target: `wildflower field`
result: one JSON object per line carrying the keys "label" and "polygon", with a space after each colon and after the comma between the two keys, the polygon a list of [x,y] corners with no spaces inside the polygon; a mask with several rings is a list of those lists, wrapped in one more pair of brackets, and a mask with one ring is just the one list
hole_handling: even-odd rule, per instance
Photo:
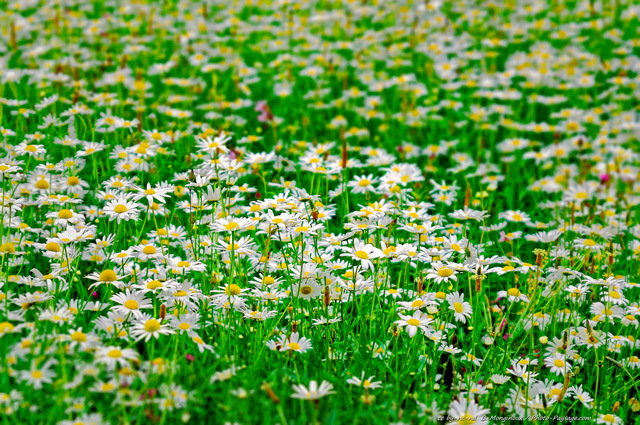
{"label": "wildflower field", "polygon": [[632,424],[640,422],[640,289],[640,5],[633,0],[301,0],[107,1],[97,0],[1,0],[0,9],[0,423],[68,425],[133,424],[400,424],[569,423]]}

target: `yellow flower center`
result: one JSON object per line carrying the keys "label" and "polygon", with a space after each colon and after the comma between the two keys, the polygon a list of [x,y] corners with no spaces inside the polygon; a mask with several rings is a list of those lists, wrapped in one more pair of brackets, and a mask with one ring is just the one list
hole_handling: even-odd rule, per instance
{"label": "yellow flower center", "polygon": [[225,226],[226,230],[233,230],[239,227],[239,224],[235,222],[231,222],[226,225]]}
{"label": "yellow flower center", "polygon": [[420,321],[418,319],[412,318],[407,320],[407,323],[412,326],[418,326],[420,325]]}
{"label": "yellow flower center", "polygon": [[63,209],[58,212],[58,218],[63,219],[68,219],[73,217],[73,213],[71,210],[67,209]]}
{"label": "yellow flower center", "polygon": [[290,342],[289,344],[288,342],[288,347],[292,349],[293,350],[300,350],[301,348],[299,344],[294,342]]}
{"label": "yellow flower center", "polygon": [[589,195],[585,192],[579,192],[575,194],[575,198],[581,200],[588,199]]}
{"label": "yellow flower center", "polygon": [[102,271],[99,276],[99,281],[104,282],[110,282],[117,281],[117,276],[115,272],[114,271],[110,269],[105,269],[107,270]]}
{"label": "yellow flower center", "polygon": [[46,180],[42,179],[40,179],[35,183],[35,187],[38,189],[47,189],[49,188],[49,184]]}
{"label": "yellow flower center", "polygon": [[465,415],[461,416],[458,420],[458,424],[463,425],[471,425],[475,423],[476,421],[475,417],[466,412]]}
{"label": "yellow flower center", "polygon": [[124,306],[128,309],[133,310],[137,310],[139,307],[139,303],[135,300],[127,300],[124,304]]}
{"label": "yellow flower center", "polygon": [[153,246],[145,246],[143,249],[143,253],[148,255],[151,254],[155,254],[157,251],[155,247]]}
{"label": "yellow flower center", "polygon": [[156,280],[151,280],[153,281],[148,282],[146,286],[147,289],[158,289],[156,288],[162,287],[162,283],[160,281]]}
{"label": "yellow flower center", "polygon": [[8,242],[1,245],[0,246],[0,252],[3,253],[7,253],[11,254],[16,252],[15,244]]}
{"label": "yellow flower center", "polygon": [[418,299],[414,301],[413,301],[411,305],[412,308],[419,308],[423,306],[424,304],[424,302],[422,300]]}
{"label": "yellow flower center", "polygon": [[144,330],[147,332],[151,333],[160,330],[161,326],[159,322],[155,319],[151,319],[147,321],[146,321],[144,326]]}
{"label": "yellow flower center", "polygon": [[238,285],[234,284],[229,284],[225,290],[225,294],[230,295],[236,295],[240,294],[242,290],[241,289]]}
{"label": "yellow flower center", "polygon": [[73,333],[72,333],[70,337],[71,339],[72,340],[76,342],[85,342],[87,339],[87,335],[82,332],[77,331]]}
{"label": "yellow flower center", "polygon": [[61,248],[59,244],[54,242],[50,242],[45,245],[45,249],[52,252],[60,252],[61,250]]}
{"label": "yellow flower center", "polygon": [[119,204],[114,207],[114,211],[119,214],[120,214],[124,213],[128,211],[128,209],[125,205]]}
{"label": "yellow flower center", "polygon": [[8,322],[3,322],[1,323],[0,324],[0,334],[9,333],[7,332],[12,332],[14,328],[14,325]]}
{"label": "yellow flower center", "polygon": [[458,313],[462,313],[464,310],[462,303],[458,302],[454,302],[453,307],[455,312]]}
{"label": "yellow flower center", "polygon": [[510,288],[507,292],[509,296],[515,297],[519,297],[521,295],[521,291],[519,289],[515,288]]}
{"label": "yellow flower center", "polygon": [[269,276],[265,276],[262,280],[262,283],[266,285],[270,285],[276,282],[274,278]]}
{"label": "yellow flower center", "polygon": [[122,357],[122,353],[121,350],[117,349],[111,349],[107,354],[108,357],[115,358],[120,358]]}
{"label": "yellow flower center", "polygon": [[453,270],[447,267],[442,267],[438,270],[437,274],[441,277],[448,277],[452,275],[453,274]]}
{"label": "yellow flower center", "polygon": [[369,259],[369,255],[367,252],[360,250],[355,252],[355,256],[361,259],[365,260]]}

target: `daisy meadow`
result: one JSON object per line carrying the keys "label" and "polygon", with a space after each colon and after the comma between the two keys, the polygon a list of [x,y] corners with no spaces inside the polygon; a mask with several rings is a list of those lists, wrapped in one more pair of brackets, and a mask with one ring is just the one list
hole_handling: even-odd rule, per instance
{"label": "daisy meadow", "polygon": [[557,422],[624,424],[637,422],[640,325],[640,115],[636,101],[640,93],[640,7],[632,0],[516,1],[293,1],[187,0],[171,1],[24,0],[0,3],[0,296],[0,414],[4,424],[220,424],[472,424],[558,417]]}

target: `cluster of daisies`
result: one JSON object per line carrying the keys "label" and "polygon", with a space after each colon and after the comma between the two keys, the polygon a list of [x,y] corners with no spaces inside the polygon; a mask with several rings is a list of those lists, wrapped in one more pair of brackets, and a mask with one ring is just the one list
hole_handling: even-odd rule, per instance
{"label": "cluster of daisies", "polygon": [[201,423],[215,414],[219,423],[343,423],[357,417],[364,423],[484,423],[508,417],[583,417],[602,424],[630,423],[638,418],[640,229],[640,120],[635,103],[640,75],[639,7],[631,2],[578,1],[562,6],[541,1],[447,2],[237,2],[49,2],[26,0],[3,6],[8,13],[0,19],[0,283],[0,414],[12,421],[61,425],[138,423]]}

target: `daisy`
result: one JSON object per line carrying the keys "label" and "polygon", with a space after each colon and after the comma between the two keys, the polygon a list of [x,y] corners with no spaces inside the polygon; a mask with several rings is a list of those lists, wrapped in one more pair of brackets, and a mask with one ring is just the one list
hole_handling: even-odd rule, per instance
{"label": "daisy", "polygon": [[206,350],[212,352],[213,352],[213,347],[210,345],[205,343],[203,339],[201,337],[194,333],[191,337],[192,341],[196,344],[196,346],[201,354],[202,353]]}
{"label": "daisy", "polygon": [[448,416],[454,419],[446,424],[449,425],[467,425],[471,423],[485,423],[489,420],[486,415],[490,413],[490,409],[486,409],[479,405],[472,399],[461,398],[460,400],[455,400],[449,405]]}
{"label": "daisy", "polygon": [[600,302],[596,302],[591,305],[590,309],[591,313],[595,315],[594,320],[602,321],[606,319],[607,320],[612,320],[608,318],[620,318],[624,316],[624,309],[619,306],[609,303],[606,305]]}
{"label": "daisy", "polygon": [[381,381],[374,382],[373,380],[376,376],[371,376],[364,380],[365,374],[366,373],[362,372],[361,378],[353,377],[346,380],[347,383],[358,386],[361,386],[366,389],[375,389],[383,387]]}
{"label": "daisy", "polygon": [[91,289],[101,285],[113,285],[117,288],[121,288],[124,284],[120,279],[114,270],[110,269],[106,269],[99,273],[94,272],[86,276],[85,278],[96,281],[96,282],[88,287]]}
{"label": "daisy", "polygon": [[0,177],[4,177],[21,170],[21,167],[20,167],[16,165],[11,165],[10,163],[4,162],[0,162]]}
{"label": "daisy", "polygon": [[509,373],[513,375],[521,378],[525,381],[528,381],[532,383],[536,381],[535,377],[539,375],[536,373],[531,373],[527,371],[527,366],[514,365],[509,369],[507,369],[507,373]]}
{"label": "daisy", "polygon": [[582,403],[585,407],[589,408],[593,407],[592,403],[594,400],[588,392],[583,389],[582,385],[575,386],[569,387],[566,393],[569,396],[571,396]]}
{"label": "daisy", "polygon": [[429,316],[425,314],[418,310],[413,313],[413,316],[404,315],[399,313],[400,320],[395,321],[394,324],[398,325],[399,327],[404,328],[412,339],[417,333],[419,329],[420,330],[426,333],[427,332],[432,331],[430,324],[434,321]]}
{"label": "daisy", "polygon": [[147,183],[146,189],[140,187],[136,187],[136,193],[133,197],[133,201],[138,201],[141,199],[145,198],[150,205],[156,202],[161,204],[165,203],[167,198],[169,198],[174,189],[174,186],[166,183],[161,183],[152,188],[151,183]]}
{"label": "daisy", "polygon": [[116,199],[109,201],[103,209],[103,213],[108,216],[110,221],[117,220],[118,224],[122,220],[127,221],[132,220],[136,221],[138,219],[139,209],[139,204],[122,197]]}
{"label": "daisy", "polygon": [[237,375],[238,368],[232,365],[230,368],[219,371],[216,371],[212,376],[210,380],[210,383],[225,381],[230,380],[232,377]]}
{"label": "daisy", "polygon": [[311,299],[319,297],[323,294],[323,286],[318,284],[314,282],[309,279],[304,279],[302,283],[297,283],[291,287],[291,293],[300,298],[305,299]]}
{"label": "daisy", "polygon": [[[354,245],[350,250],[352,252],[346,252],[340,255],[344,257],[349,257],[356,261],[360,261],[361,266],[365,270],[373,269],[374,267],[373,262],[370,260],[381,257],[384,255],[382,251],[370,244],[366,244],[359,240],[355,238]],[[346,250],[349,250],[349,248],[342,248]]]}
{"label": "daisy", "polygon": [[206,266],[204,263],[194,260],[182,260],[179,258],[173,258],[169,260],[169,270],[176,274],[184,274],[190,271],[197,271],[201,272],[206,270]]}
{"label": "daisy", "polygon": [[581,249],[585,249],[593,251],[599,251],[603,249],[603,246],[597,242],[590,238],[576,238],[574,242],[576,248]]}
{"label": "daisy", "polygon": [[83,327],[73,328],[68,330],[68,340],[72,348],[73,346],[79,346],[81,350],[86,350],[94,348],[99,342],[99,338],[92,333],[87,333],[83,332]]}
{"label": "daisy", "polygon": [[624,363],[631,369],[633,369],[640,368],[640,358],[639,358],[636,356],[630,356]]}
{"label": "daisy", "polygon": [[544,359],[545,366],[549,367],[552,373],[558,374],[564,376],[566,373],[571,371],[572,367],[570,363],[565,360],[566,356],[559,353],[558,353]]}
{"label": "daisy", "polygon": [[[93,425],[102,425],[106,423],[103,418],[99,413],[93,413],[89,414],[85,413],[82,413],[73,420],[63,420],[57,423],[60,425],[80,425],[84,424]],[[75,405],[83,403],[75,403]],[[80,412],[77,409],[76,412]],[[84,410],[84,407],[81,409]]]}
{"label": "daisy", "polygon": [[23,371],[20,372],[20,378],[28,383],[36,390],[38,390],[42,388],[44,384],[48,384],[52,383],[56,375],[51,369],[52,365],[51,362],[48,362],[39,367],[34,363],[29,370]]}
{"label": "daisy", "polygon": [[511,288],[506,291],[499,291],[497,294],[498,298],[507,298],[511,302],[515,302],[520,301],[528,303],[530,299],[517,288]]}
{"label": "daisy", "polygon": [[500,385],[504,384],[509,381],[510,377],[508,376],[497,374],[493,374],[490,378],[490,380],[496,384]]}
{"label": "daisy", "polygon": [[157,320],[151,316],[143,313],[139,318],[139,321],[131,328],[131,335],[138,340],[144,339],[146,343],[152,338],[158,339],[161,334],[166,335],[176,333],[169,326]]}
{"label": "daisy", "polygon": [[435,301],[436,293],[428,293],[412,301],[405,302],[403,301],[398,301],[399,308],[407,310],[420,310],[424,308],[427,308],[431,306],[437,306],[437,301]]}
{"label": "daisy", "polygon": [[201,151],[211,154],[209,155],[221,154],[229,152],[229,150],[225,144],[232,139],[223,132],[222,131],[219,135],[214,137],[213,139],[209,137],[201,138],[197,138],[197,146]]}
{"label": "daisy", "polygon": [[466,319],[471,316],[472,312],[471,306],[468,302],[464,302],[464,294],[458,292],[446,294],[446,299],[449,303],[449,309],[454,311],[454,318],[459,321],[466,323]]}
{"label": "daisy", "polygon": [[112,310],[124,315],[130,314],[137,319],[142,319],[143,315],[142,309],[146,309],[153,308],[151,301],[145,297],[145,293],[141,291],[132,291],[128,289],[123,293],[116,294],[111,297],[111,300],[118,304],[112,308]]}
{"label": "daisy", "polygon": [[285,335],[280,341],[281,348],[280,351],[285,351],[289,350],[300,353],[303,353],[312,349],[313,348],[310,339],[304,337],[300,337],[298,332],[293,332],[287,341]]}
{"label": "daisy", "polygon": [[308,400],[317,400],[327,395],[336,393],[332,390],[334,386],[326,381],[322,381],[319,387],[316,381],[310,381],[308,388],[303,385],[293,385],[293,389],[295,392],[290,396],[293,398]]}
{"label": "daisy", "polygon": [[46,217],[54,220],[54,225],[58,226],[62,226],[66,228],[69,225],[73,225],[84,222],[84,217],[80,214],[77,213],[72,210],[68,209],[61,209],[60,211],[47,213]]}
{"label": "daisy", "polygon": [[134,362],[138,357],[138,353],[132,349],[123,349],[113,346],[104,346],[106,347],[99,348],[96,353],[96,362],[106,364],[110,368],[114,368],[117,366],[125,367],[129,365],[129,361],[133,360]]}
{"label": "daisy", "polygon": [[200,315],[196,313],[189,313],[176,316],[172,315],[168,317],[170,320],[172,326],[177,332],[182,333],[187,333],[192,336],[195,335],[195,331],[200,328]]}
{"label": "daisy", "polygon": [[238,217],[228,216],[230,217],[221,218],[217,219],[211,223],[211,229],[216,232],[238,232],[243,230],[253,224],[253,220],[249,218],[243,217]]}
{"label": "daisy", "polygon": [[563,201],[574,203],[579,205],[586,201],[589,201],[594,195],[597,188],[597,184],[593,185],[586,183],[580,184],[572,183],[569,188],[563,194]]}
{"label": "daisy", "polygon": [[612,414],[602,414],[597,418],[596,423],[610,425],[619,424],[623,423],[622,419],[619,417]]}
{"label": "daisy", "polygon": [[383,294],[388,297],[390,297],[394,299],[402,298],[403,296],[404,289],[402,288],[393,288],[393,287],[386,290],[385,290]]}
{"label": "daisy", "polygon": [[94,385],[88,390],[92,392],[103,393],[114,393],[118,388],[118,384],[116,380],[111,380],[106,382],[102,381],[96,381]]}
{"label": "daisy", "polygon": [[480,222],[489,217],[488,211],[481,211],[470,209],[466,207],[461,210],[457,210],[452,213],[449,213],[449,216],[455,219],[462,220],[475,220]]}
{"label": "daisy", "polygon": [[629,301],[625,297],[621,289],[617,288],[610,288],[610,290],[603,295],[602,299],[605,303],[609,303],[622,306],[626,305]]}
{"label": "daisy", "polygon": [[30,144],[26,142],[23,142],[15,147],[15,153],[18,155],[28,155],[34,157],[36,157],[46,153],[46,148],[45,150],[44,145]]}
{"label": "daisy", "polygon": [[504,219],[508,221],[515,222],[530,223],[531,219],[529,215],[521,211],[517,211],[509,210],[499,214],[499,218]]}
{"label": "daisy", "polygon": [[375,193],[376,190],[373,184],[377,182],[377,181],[372,174],[365,176],[356,176],[354,180],[351,181],[346,185],[351,188],[350,193],[357,194],[371,192]]}
{"label": "daisy", "polygon": [[145,244],[139,245],[134,248],[135,256],[142,261],[147,261],[157,259],[163,257],[162,250],[153,244],[149,243]]}
{"label": "daisy", "polygon": [[456,273],[456,269],[450,265],[446,266],[440,261],[436,261],[431,264],[431,270],[427,274],[427,279],[433,279],[437,283],[447,282],[451,281],[457,281]]}
{"label": "daisy", "polygon": [[464,361],[468,361],[473,363],[477,366],[480,366],[482,363],[483,359],[479,358],[474,355],[470,353],[468,353],[464,355],[460,358]]}

